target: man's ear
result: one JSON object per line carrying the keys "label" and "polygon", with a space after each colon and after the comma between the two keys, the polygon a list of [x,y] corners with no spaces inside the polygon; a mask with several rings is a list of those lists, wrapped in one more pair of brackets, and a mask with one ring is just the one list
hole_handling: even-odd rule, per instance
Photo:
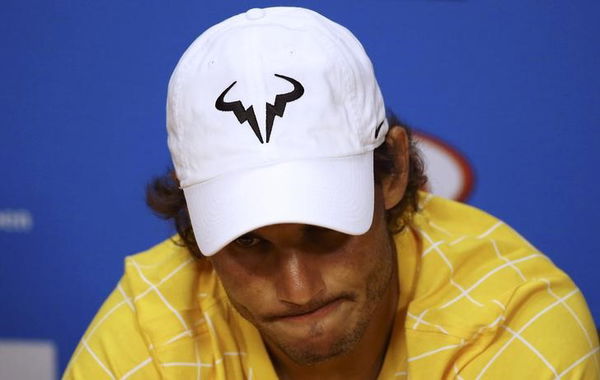
{"label": "man's ear", "polygon": [[394,172],[382,178],[381,183],[385,209],[388,210],[394,207],[402,200],[407,186],[409,166],[409,148],[408,137],[405,129],[399,126],[391,126],[386,136],[385,143],[389,152],[393,158],[395,170]]}

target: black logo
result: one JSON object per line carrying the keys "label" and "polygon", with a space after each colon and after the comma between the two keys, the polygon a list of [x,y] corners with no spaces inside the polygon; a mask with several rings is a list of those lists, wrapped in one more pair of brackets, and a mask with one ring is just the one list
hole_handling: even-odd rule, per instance
{"label": "black logo", "polygon": [[[292,78],[277,74],[273,75],[291,83],[294,87],[292,91],[288,93],[280,94],[276,95],[274,104],[266,103],[266,143],[269,143],[271,133],[275,116],[282,117],[287,103],[297,100],[304,94],[304,88],[299,82]],[[264,143],[257,121],[253,106],[245,108],[241,101],[225,102],[224,97],[229,91],[238,81],[234,81],[231,85],[224,90],[217,99],[215,103],[216,109],[222,111],[230,111],[234,113],[239,123],[242,124],[247,121],[260,143]]]}
{"label": "black logo", "polygon": [[377,139],[379,133],[381,128],[383,125],[384,121],[383,121],[376,127],[375,132],[375,139]]}

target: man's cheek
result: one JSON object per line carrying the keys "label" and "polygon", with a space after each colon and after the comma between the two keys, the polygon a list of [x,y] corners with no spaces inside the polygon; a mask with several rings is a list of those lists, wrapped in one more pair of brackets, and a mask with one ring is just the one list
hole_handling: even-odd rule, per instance
{"label": "man's cheek", "polygon": [[248,312],[254,315],[264,313],[267,306],[273,301],[269,301],[272,297],[271,293],[268,285],[258,281],[250,281],[249,279],[237,278],[232,280],[228,283],[223,285],[231,301]]}
{"label": "man's cheek", "polygon": [[368,254],[365,252],[356,251],[346,255],[347,259],[341,261],[332,265],[330,265],[327,271],[322,271],[325,275],[329,282],[335,285],[335,288],[346,287],[359,287],[364,281],[365,273],[369,272],[374,263],[377,258],[372,254]]}

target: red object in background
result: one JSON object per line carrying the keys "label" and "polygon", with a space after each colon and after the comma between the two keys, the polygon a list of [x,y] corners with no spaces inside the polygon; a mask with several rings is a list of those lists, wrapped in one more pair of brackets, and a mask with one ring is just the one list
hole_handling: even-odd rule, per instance
{"label": "red object in background", "polygon": [[473,167],[462,152],[435,136],[419,131],[415,131],[414,136],[417,141],[417,145],[421,151],[425,164],[425,172],[429,180],[424,189],[437,195],[447,198],[465,202],[473,192],[475,177]]}

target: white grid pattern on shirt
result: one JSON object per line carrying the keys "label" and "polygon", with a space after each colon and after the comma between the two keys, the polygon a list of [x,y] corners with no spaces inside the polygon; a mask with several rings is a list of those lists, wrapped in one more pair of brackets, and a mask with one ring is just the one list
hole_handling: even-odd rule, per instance
{"label": "white grid pattern on shirt", "polygon": [[196,380],[200,380],[201,378],[201,369],[199,364],[201,363],[200,354],[200,350],[201,352],[198,342],[197,338],[194,342],[194,351],[195,361],[198,365],[196,368]]}
{"label": "white grid pattern on shirt", "polygon": [[545,283],[547,291],[554,299],[558,300],[561,304],[569,313],[575,320],[578,325],[581,329],[585,336],[590,348],[594,347],[589,333],[579,318],[569,305],[560,298],[557,294],[553,292],[551,288],[550,283],[547,279],[541,279],[541,281]]}
{"label": "white grid pattern on shirt", "polygon": [[439,244],[436,244],[433,240],[424,230],[420,229],[419,232],[426,239],[430,245],[435,245],[434,249],[438,254],[439,257],[445,262],[448,267],[450,271],[450,283],[459,290],[464,297],[476,305],[482,307],[483,305],[479,302],[474,299],[466,292],[464,288],[453,279],[454,270],[453,266],[445,253],[440,249]]}
{"label": "white grid pattern on shirt", "polygon": [[160,366],[167,367],[213,367],[213,363],[192,362],[164,362],[160,364],[162,365]]}
{"label": "white grid pattern on shirt", "polygon": [[[83,346],[92,354],[96,361],[99,361],[89,346],[87,346],[87,341],[94,333],[99,326],[114,312],[121,306],[126,303],[125,299],[116,304],[106,313],[104,315],[91,329],[82,339]],[[82,350],[82,345],[74,353],[70,363],[75,362]],[[100,365],[104,368],[104,364],[100,363]]]}
{"label": "white grid pattern on shirt", "polygon": [[[561,300],[565,300],[569,298],[575,294],[580,291],[578,289],[574,289],[566,295],[559,300],[557,300],[540,311],[536,314],[526,323],[517,331],[518,335],[522,334],[524,331],[540,317],[552,309],[559,304],[560,304]],[[517,337],[517,334],[513,334],[513,335],[496,353],[488,362],[482,369],[476,378],[476,380],[481,378],[489,368],[506,349]]]}
{"label": "white grid pattern on shirt", "polygon": [[430,220],[429,219],[428,223],[430,226],[441,232],[447,236],[453,236],[449,231],[442,227]]}
{"label": "white grid pattern on shirt", "polygon": [[[216,330],[213,323],[211,318],[210,317],[207,312],[204,312],[204,318],[206,321],[208,327],[212,336],[217,336]],[[220,358],[214,361],[215,365],[219,364],[223,364],[223,360],[224,359]],[[216,370],[223,372],[223,376],[220,377],[225,378],[224,375],[224,370],[222,366]]]}
{"label": "white grid pattern on shirt", "polygon": [[526,346],[547,366],[557,378],[558,374],[556,370],[548,360],[541,354],[537,348],[536,348],[518,332],[515,331],[509,327],[503,324],[502,328],[509,332]]}
{"label": "white grid pattern on shirt", "polygon": [[464,235],[463,235],[448,243],[448,246],[453,246],[461,242],[470,236]]}
{"label": "white grid pattern on shirt", "polygon": [[[185,336],[191,335],[191,331],[188,327],[183,318],[160,291],[158,287],[163,284],[183,268],[194,261],[192,257],[182,263],[155,284],[148,280],[142,270],[142,266],[132,259],[129,261],[137,271],[141,278],[149,287],[134,298],[135,303],[153,291],[155,291],[165,306],[173,312],[184,328],[184,331],[167,340],[165,344],[171,343]],[[112,379],[117,379],[114,375],[102,362],[88,345],[86,339],[89,339],[100,325],[111,315],[122,306],[131,302],[131,297],[128,297],[122,288],[120,283],[117,288],[124,299],[116,304],[95,324],[86,337],[82,338],[83,345],[93,358]],[[180,366],[197,368],[196,379],[201,379],[201,367],[212,367],[215,365],[223,364],[223,358],[218,358],[212,363],[204,363],[200,361],[199,352],[196,350],[196,362],[175,362],[161,363],[161,367],[175,367]],[[125,374],[127,378],[152,361],[150,356]],[[200,322],[206,322],[214,335],[216,333],[213,324],[207,314]],[[223,352],[224,357],[245,356],[246,352]],[[250,378],[252,377],[252,370],[250,367]],[[71,361],[75,360],[77,353],[76,353]]]}
{"label": "white grid pattern on shirt", "polygon": [[506,309],[506,308],[499,300],[495,299],[493,299],[492,302],[499,306],[499,308],[503,311],[507,310]]}
{"label": "white grid pattern on shirt", "polygon": [[521,270],[515,265],[514,266],[514,261],[509,260],[509,259],[502,255],[499,249],[495,240],[494,239],[490,239],[490,241],[498,258],[499,258],[507,263],[520,277],[523,281],[526,281],[526,278],[523,274]]}
{"label": "white grid pattern on shirt", "polygon": [[427,255],[433,251],[439,247],[437,246],[444,244],[445,242],[445,240],[441,240],[431,244],[426,250],[425,249],[421,255],[422,258],[426,257]]}
{"label": "white grid pattern on shirt", "polygon": [[483,326],[479,329],[477,334],[481,334],[484,331],[488,329],[493,328],[499,323],[505,320],[504,315],[503,317],[502,315],[498,317],[493,321],[487,325]]}
{"label": "white grid pattern on shirt", "polygon": [[187,325],[187,324],[179,312],[171,305],[158,288],[155,284],[148,280],[135,260],[132,258],[130,261],[134,266],[138,272],[139,275],[142,280],[143,281],[150,286],[150,288],[154,291],[169,310],[174,313],[176,317],[180,322],[184,328],[184,332],[191,336],[191,331]]}
{"label": "white grid pattern on shirt", "polygon": [[420,354],[413,357],[409,357],[406,361],[411,362],[421,359],[435,354],[440,352],[460,347],[464,344],[450,344],[452,345],[448,345],[437,348]]}
{"label": "white grid pattern on shirt", "polygon": [[478,234],[477,239],[482,239],[491,234],[496,229],[504,224],[502,221],[497,221],[497,222],[485,231],[479,235]]}
{"label": "white grid pattern on shirt", "polygon": [[[593,343],[589,332],[584,326],[580,319],[570,306],[563,300],[551,289],[550,282],[546,279],[541,279],[546,285],[547,292],[554,298],[559,301],[561,304],[573,318],[584,334],[589,347],[593,350]],[[599,359],[596,355],[594,362],[595,367],[597,372],[600,373],[600,368]]]}
{"label": "white grid pattern on shirt", "polygon": [[[545,258],[544,255],[537,253],[526,257],[513,260],[509,260],[500,253],[495,240],[489,239],[497,256],[506,263],[491,270],[466,290],[452,278],[454,271],[454,267],[446,254],[441,250],[440,246],[446,243],[445,240],[434,241],[426,232],[420,229],[419,232],[427,241],[429,245],[423,252],[421,256],[423,258],[433,251],[437,252],[440,257],[446,264],[450,271],[450,284],[459,289],[460,293],[458,296],[442,305],[440,309],[446,308],[462,298],[466,298],[479,307],[483,306],[482,304],[471,297],[470,293],[490,276],[500,270],[507,266],[511,267],[524,279],[522,272],[514,264],[537,257]],[[496,229],[505,224],[501,221],[498,221],[481,233],[475,239],[483,239],[493,233]],[[446,229],[429,221],[428,224],[441,231],[449,236],[453,235]],[[465,235],[460,237],[446,245],[455,245],[470,237]]]}
{"label": "white grid pattern on shirt", "polygon": [[448,331],[443,328],[442,326],[428,322],[423,319],[424,315],[429,311],[429,309],[425,309],[419,316],[415,316],[415,315],[407,311],[407,315],[412,318],[415,319],[415,323],[412,328],[414,331],[418,326],[418,325],[422,323],[422,324],[433,327],[446,334],[448,334]]}
{"label": "white grid pattern on shirt", "polygon": [[114,375],[112,373],[97,356],[94,352],[89,346],[85,338],[84,339],[83,337],[82,342],[85,348],[90,354],[97,363],[105,372],[111,379],[116,379]]}
{"label": "white grid pattern on shirt", "polygon": [[[593,349],[580,358],[575,361],[568,367],[562,372],[561,372],[557,378],[557,379],[561,379],[562,377],[568,373],[578,365],[580,364],[599,351],[600,347],[599,348],[598,346]],[[597,355],[596,358],[597,360]]]}
{"label": "white grid pattern on shirt", "polygon": [[130,297],[126,295],[122,286],[120,282],[119,281],[117,288],[122,296],[127,303],[131,310],[134,311],[135,309]]}
{"label": "white grid pattern on shirt", "polygon": [[[81,340],[82,344],[85,348],[104,371],[113,379],[116,379],[113,373],[106,367],[89,346],[87,342],[99,327],[106,320],[118,309],[123,305],[127,304],[133,307],[131,304],[131,298],[124,291],[120,283],[119,282],[117,288],[124,299],[116,304],[98,320],[87,334]],[[161,285],[182,269],[184,267],[194,260],[190,258],[181,264],[168,274],[156,285],[151,284],[147,290],[139,294],[134,300],[135,301],[142,299],[145,295],[149,294],[149,290],[155,289],[158,291],[157,286]],[[73,357],[69,363],[74,363],[81,351],[81,349],[74,353]],[[141,275],[141,270],[138,265],[136,268]],[[141,362],[143,363],[149,360],[151,361],[150,357]],[[127,373],[131,372],[135,367],[128,371]],[[143,366],[136,369],[136,371],[143,367]],[[67,367],[66,372],[69,371]],[[135,264],[134,260],[131,261]]]}
{"label": "white grid pattern on shirt", "polygon": [[515,263],[519,263],[525,261],[538,257],[545,257],[541,254],[536,254],[538,253],[510,261],[506,263],[500,265],[492,269],[480,278],[464,292],[453,299],[440,306],[440,309],[444,309],[464,297],[475,289],[491,276],[497,272],[505,268],[510,266],[514,266]]}
{"label": "white grid pattern on shirt", "polygon": [[152,358],[150,357],[146,359],[126,373],[120,378],[120,380],[124,380],[126,379],[151,362],[152,360]]}
{"label": "white grid pattern on shirt", "polygon": [[[193,258],[189,258],[183,262],[159,281],[158,283],[154,285],[157,289],[159,287],[177,273],[183,268],[195,260]],[[138,301],[140,299],[144,297],[153,290],[154,290],[152,286],[149,286],[148,288],[139,294],[134,298],[134,301]],[[140,271],[142,266],[137,263],[132,259],[132,264],[134,264],[137,270]]]}
{"label": "white grid pattern on shirt", "polygon": [[[460,289],[460,294],[439,308],[442,309],[469,295],[472,291],[499,270],[510,266],[522,280],[526,282],[526,277],[516,264],[536,258],[548,259],[543,255],[538,253],[534,253],[528,256],[510,260],[502,255],[495,240],[488,237],[505,223],[498,221],[475,238],[488,240],[492,246],[498,258],[505,262],[492,269],[465,290],[452,280],[454,269],[450,260],[440,247],[444,244],[451,246],[461,243],[470,237],[466,235],[458,237],[448,243],[443,240],[435,241],[424,231],[418,230],[429,244],[423,252],[422,257],[426,256],[431,252],[436,252],[446,264],[450,270],[450,276],[449,280],[452,285]],[[569,313],[584,333],[588,344],[592,346],[590,335],[577,315],[565,301],[580,290],[576,288],[563,297],[559,297],[551,290],[549,281],[545,279],[538,279],[547,285],[547,290],[556,301],[538,313],[516,332],[507,325],[501,327],[513,335],[486,364],[477,377],[479,380],[487,370],[514,340],[519,340],[533,352],[550,370],[554,375],[558,379],[598,351],[598,347],[594,348],[583,357],[579,359],[568,368],[559,374],[549,361],[528,341],[522,337],[521,333],[543,314],[559,304],[566,308]],[[416,321],[413,328],[421,324],[433,326],[442,331],[442,326],[427,323],[422,319],[428,310],[427,308],[417,316],[411,313],[407,314]],[[449,345],[432,350],[409,359],[409,362],[443,351],[454,348],[461,345]],[[453,235],[445,228],[436,224],[428,223],[435,229],[450,237]],[[500,317],[487,326],[482,327],[479,331],[494,326],[505,319]],[[505,307],[499,300],[491,300],[504,311]],[[535,248],[530,243],[526,244],[535,252]],[[476,300],[468,299],[473,303],[479,304]],[[595,357],[596,366],[598,366],[598,357]],[[455,368],[456,376],[460,376]]]}

